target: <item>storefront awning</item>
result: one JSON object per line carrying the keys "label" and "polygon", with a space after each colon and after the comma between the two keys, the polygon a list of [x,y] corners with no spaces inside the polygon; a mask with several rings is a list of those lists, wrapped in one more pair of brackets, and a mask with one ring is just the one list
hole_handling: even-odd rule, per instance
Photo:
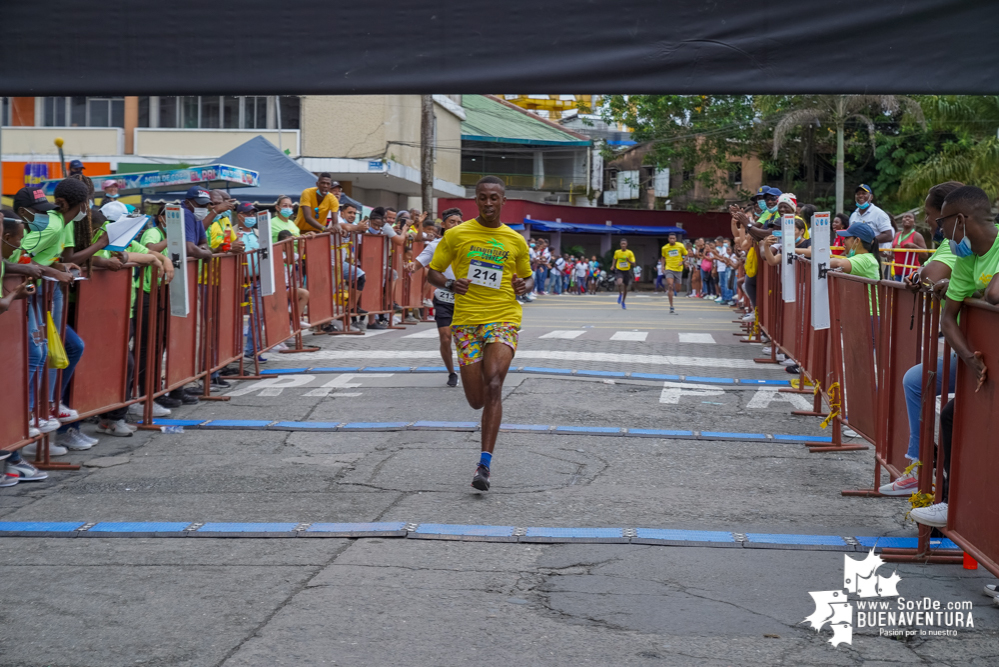
{"label": "storefront awning", "polygon": [[[119,195],[148,194],[184,190],[193,185],[201,185],[208,189],[247,187],[254,187],[260,185],[258,172],[224,164],[216,164],[175,170],[117,174],[91,177],[96,192],[99,196],[106,181],[113,181],[119,183]],[[62,179],[51,179],[39,183],[47,195],[54,194],[55,187]]]}

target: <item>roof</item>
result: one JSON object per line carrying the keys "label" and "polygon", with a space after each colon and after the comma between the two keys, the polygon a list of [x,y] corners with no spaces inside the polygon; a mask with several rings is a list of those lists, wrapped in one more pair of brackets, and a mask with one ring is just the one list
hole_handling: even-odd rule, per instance
{"label": "roof", "polygon": [[584,136],[564,129],[554,123],[491,95],[464,95],[461,101],[466,113],[466,118],[461,125],[462,140],[550,146],[591,146],[591,141]]}

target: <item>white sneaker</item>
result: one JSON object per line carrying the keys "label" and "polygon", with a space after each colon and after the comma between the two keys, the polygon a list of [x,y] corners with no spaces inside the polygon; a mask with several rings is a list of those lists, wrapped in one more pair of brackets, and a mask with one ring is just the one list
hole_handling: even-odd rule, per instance
{"label": "white sneaker", "polygon": [[106,420],[101,420],[97,428],[98,432],[118,437],[130,437],[134,434],[128,427],[124,419],[114,420],[116,421]]}
{"label": "white sneaker", "polygon": [[750,312],[745,315],[740,319],[744,322],[753,322],[755,319],[755,312]]}
{"label": "white sneaker", "polygon": [[56,417],[60,422],[65,423],[74,421],[79,418],[78,412],[60,403],[59,406],[58,413]]}
{"label": "white sneaker", "polygon": [[786,359],[782,361],[781,360],[781,365],[786,366],[792,366],[797,365],[797,362],[793,359]]}
{"label": "white sneaker", "polygon": [[59,444],[71,451],[83,451],[88,450],[94,446],[81,438],[78,430],[72,429],[58,436]]}
{"label": "white sneaker", "polygon": [[424,299],[423,302],[423,306],[426,308],[433,308],[434,306],[433,301],[430,299]]}
{"label": "white sneaker", "polygon": [[48,473],[39,470],[27,461],[23,459],[15,464],[7,463],[5,470],[6,474],[12,474],[17,476],[19,481],[26,482],[37,481],[41,481],[48,478]]}
{"label": "white sneaker", "polygon": [[[168,408],[165,407],[154,401],[153,404],[153,417],[165,417],[171,415],[172,411]],[[134,403],[128,407],[128,414],[140,418],[144,416],[144,404],[140,403]]]}
{"label": "white sneaker", "polygon": [[[39,418],[37,428],[42,433],[49,433],[58,429],[62,425],[57,419],[45,418]],[[29,422],[33,425],[35,420],[32,414],[29,418]]]}
{"label": "white sneaker", "polygon": [[902,475],[892,482],[879,487],[879,493],[886,496],[909,496],[918,491],[918,466],[912,465]]}
{"label": "white sneaker", "polygon": [[858,433],[852,429],[847,427],[842,427],[842,436],[846,438],[855,438],[860,437]]}
{"label": "white sneaker", "polygon": [[788,358],[782,353],[778,352],[777,354],[776,352],[776,358],[778,362],[783,362]]}
{"label": "white sneaker", "polygon": [[282,342],[276,345],[271,349],[276,352],[280,352],[289,349],[286,344]]}
{"label": "white sneaker", "polygon": [[948,504],[944,502],[925,507],[915,508],[910,511],[909,515],[914,521],[923,525],[940,528],[944,528],[947,524]]}
{"label": "white sneaker", "polygon": [[41,435],[41,431],[37,428],[34,426],[29,426],[29,437],[32,438],[37,437]]}
{"label": "white sneaker", "polygon": [[999,591],[996,584],[986,584],[983,589],[983,594],[989,597],[994,598],[999,597]]}
{"label": "white sneaker", "polygon": [[82,430],[78,428],[71,430],[75,430],[77,434],[81,437],[84,442],[87,442],[92,445],[96,445],[100,442],[97,438],[82,432]]}
{"label": "white sneaker", "polygon": [[[49,453],[50,457],[55,457],[64,455],[68,453],[68,450],[54,442],[50,441],[49,446]],[[23,455],[34,457],[37,453],[37,443],[31,443],[23,448],[22,451]]]}
{"label": "white sneaker", "polygon": [[762,353],[765,357],[766,356],[771,354],[771,348],[770,346],[766,346],[762,348]]}
{"label": "white sneaker", "polygon": [[9,472],[5,469],[2,475],[0,473],[0,488],[4,488],[13,486],[19,483],[19,475],[14,472]]}

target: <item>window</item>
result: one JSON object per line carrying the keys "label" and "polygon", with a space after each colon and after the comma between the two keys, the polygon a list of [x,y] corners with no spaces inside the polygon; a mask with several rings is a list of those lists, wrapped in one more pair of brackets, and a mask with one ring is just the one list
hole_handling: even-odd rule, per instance
{"label": "window", "polygon": [[249,129],[267,129],[267,97],[261,96],[249,96],[244,98],[244,116],[243,127]]}
{"label": "window", "polygon": [[8,97],[0,97],[0,126],[9,125],[11,124],[10,113],[10,103]]}
{"label": "window", "polygon": [[75,126],[80,127],[124,127],[124,98],[79,97],[49,97],[43,98],[43,125],[49,127]]}
{"label": "window", "polygon": [[[157,98],[139,98],[140,114],[140,127],[200,129],[272,129],[277,127],[278,118],[272,105],[275,98],[264,96],[161,96]],[[300,129],[300,101],[298,96],[281,96],[280,101],[280,121],[282,129]],[[144,104],[149,107],[149,114],[144,113]],[[270,119],[268,111],[270,105]]]}
{"label": "window", "polygon": [[728,172],[728,180],[731,185],[742,185],[742,162],[730,162]]}
{"label": "window", "polygon": [[281,129],[300,129],[300,97],[296,96],[279,96],[281,125]]}

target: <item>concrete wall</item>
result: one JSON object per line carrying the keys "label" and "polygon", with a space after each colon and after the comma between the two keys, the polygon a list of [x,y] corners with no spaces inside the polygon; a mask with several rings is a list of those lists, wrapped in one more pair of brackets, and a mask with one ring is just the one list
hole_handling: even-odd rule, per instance
{"label": "concrete wall", "polygon": [[135,128],[135,154],[149,156],[194,157],[215,158],[243,144],[256,136],[261,135],[275,145],[291,150],[290,157],[296,157],[299,153],[299,130],[282,130],[280,139],[277,131],[253,129],[242,130],[234,129],[177,129],[155,128]]}
{"label": "concrete wall", "polygon": [[64,149],[67,160],[82,156],[107,156],[121,154],[124,149],[124,137],[123,130],[119,128],[38,127],[3,127],[2,132],[2,149],[5,155],[58,155],[58,149],[54,143],[55,137],[62,137],[65,143]]}
{"label": "concrete wall", "polygon": [[[302,96],[302,155],[313,157],[328,157],[375,160],[383,156],[397,163],[419,170],[421,127],[420,97],[416,95],[361,95],[357,96]],[[433,108],[437,119],[437,157],[435,165],[435,177],[454,183],[460,180],[460,119],[437,103]]]}

